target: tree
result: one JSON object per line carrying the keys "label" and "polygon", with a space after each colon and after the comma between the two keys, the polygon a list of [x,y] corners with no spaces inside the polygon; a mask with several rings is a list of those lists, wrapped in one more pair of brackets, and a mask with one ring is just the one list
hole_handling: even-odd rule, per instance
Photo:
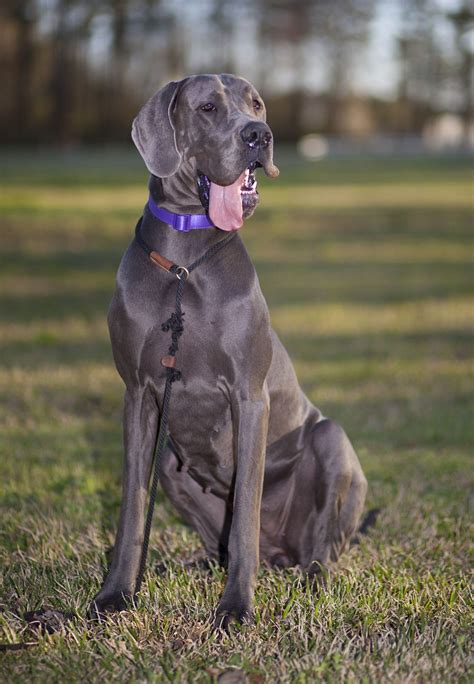
{"label": "tree", "polygon": [[473,78],[474,56],[474,49],[472,38],[469,34],[474,30],[474,11],[473,6],[465,2],[457,11],[447,13],[447,17],[454,27],[456,38],[456,46],[458,51],[460,66],[456,71],[458,75],[459,87],[461,94],[461,112],[466,127],[470,124],[471,120],[474,115],[474,89]]}

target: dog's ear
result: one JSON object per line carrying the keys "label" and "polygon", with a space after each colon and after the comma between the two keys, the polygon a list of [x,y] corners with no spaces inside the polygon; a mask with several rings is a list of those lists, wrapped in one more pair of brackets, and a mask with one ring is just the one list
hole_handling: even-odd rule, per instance
{"label": "dog's ear", "polygon": [[181,155],[176,145],[175,130],[172,121],[172,115],[181,82],[170,82],[151,97],[142,108],[134,120],[132,127],[132,138],[144,161],[149,171],[157,177],[167,177],[173,175],[177,170],[181,162]]}

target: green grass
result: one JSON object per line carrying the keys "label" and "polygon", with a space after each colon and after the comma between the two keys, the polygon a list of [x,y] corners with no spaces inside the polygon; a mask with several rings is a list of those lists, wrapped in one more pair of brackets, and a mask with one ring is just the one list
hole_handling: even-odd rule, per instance
{"label": "green grass", "polygon": [[[242,232],[258,271],[274,325],[292,355],[302,386],[316,404],[343,424],[356,447],[369,481],[368,507],[383,508],[377,526],[342,558],[326,589],[312,594],[297,570],[260,572],[256,598],[256,625],[220,638],[211,632],[210,617],[225,583],[224,571],[185,568],[184,563],[199,547],[199,541],[161,497],[156,514],[149,568],[136,608],[98,625],[84,621],[84,610],[101,583],[114,533],[120,499],[122,386],[112,362],[105,319],[117,266],[146,197],[146,176],[136,156],[117,152],[71,154],[64,157],[11,152],[0,161],[0,173],[6,181],[1,192],[0,336],[0,643],[38,642],[25,650],[0,653],[1,681],[95,682],[100,681],[231,681],[230,669],[250,682],[379,681],[468,682],[472,598],[469,592],[469,558],[473,528],[469,514],[472,442],[472,189],[467,159],[348,159],[298,165],[292,156],[281,154],[281,179],[262,183],[261,206]],[[57,634],[38,636],[29,631],[22,615],[45,604],[76,613],[77,619]],[[155,570],[163,558],[169,564],[163,575]]]}

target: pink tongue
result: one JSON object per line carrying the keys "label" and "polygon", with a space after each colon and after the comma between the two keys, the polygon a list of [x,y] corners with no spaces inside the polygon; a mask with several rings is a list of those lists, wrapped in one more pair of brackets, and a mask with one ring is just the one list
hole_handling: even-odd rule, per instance
{"label": "pink tongue", "polygon": [[211,181],[210,186],[209,211],[209,215],[215,226],[227,231],[237,230],[242,226],[243,222],[241,194],[240,190],[245,178],[245,172],[243,172],[239,178],[232,184],[228,186],[221,186],[216,184]]}

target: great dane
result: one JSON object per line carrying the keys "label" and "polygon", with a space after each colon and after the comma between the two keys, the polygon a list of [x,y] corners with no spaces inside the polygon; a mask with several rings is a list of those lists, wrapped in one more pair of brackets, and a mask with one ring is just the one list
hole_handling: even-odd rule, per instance
{"label": "great dane", "polygon": [[[291,361],[270,324],[269,313],[252,263],[238,233],[226,246],[189,276],[184,295],[185,329],[176,358],[183,380],[174,384],[169,420],[170,442],[161,460],[161,486],[180,514],[199,534],[209,557],[227,561],[228,579],[215,615],[215,624],[225,628],[233,621],[250,620],[259,560],[278,567],[300,566],[309,572],[335,562],[357,528],[368,486],[353,448],[343,429],[313,406],[299,386]],[[132,137],[150,173],[150,201],[145,208],[141,226],[141,238],[159,254],[180,265],[189,264],[230,231],[237,231],[253,212],[258,201],[254,169],[262,167],[268,177],[279,175],[273,163],[273,140],[262,99],[250,82],[230,74],[193,76],[165,85],[145,104],[133,123]],[[123,497],[112,563],[104,583],[92,605],[97,613],[123,608],[134,591],[143,538],[144,512],[167,370],[159,361],[166,356],[170,338],[160,327],[175,305],[176,277],[153,263],[134,238],[121,261],[108,319],[115,363],[125,384]],[[156,207],[177,215],[200,215],[211,227],[193,230],[175,230],[170,222],[156,217]]]}

